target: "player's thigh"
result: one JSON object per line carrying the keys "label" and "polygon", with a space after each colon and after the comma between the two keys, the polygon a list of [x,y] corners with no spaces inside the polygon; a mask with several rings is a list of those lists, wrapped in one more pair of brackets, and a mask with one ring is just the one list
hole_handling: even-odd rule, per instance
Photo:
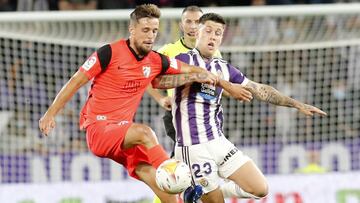
{"label": "player's thigh", "polygon": [[220,189],[221,188],[218,188],[210,192],[205,194],[201,197],[201,201],[204,203],[223,203],[225,202],[224,199],[223,195]]}
{"label": "player's thigh", "polygon": [[126,149],[133,147],[136,145],[143,145],[149,148],[157,144],[158,144],[157,138],[153,130],[148,126],[143,124],[133,123],[132,124],[127,131],[125,137],[124,141],[122,145],[123,148]]}
{"label": "player's thigh", "polygon": [[194,184],[203,186],[203,191],[205,194],[215,190],[219,187],[219,182],[221,178],[219,177],[218,172],[218,167],[211,154],[207,149],[206,143],[201,144],[190,146],[181,147],[177,146],[175,148],[175,158],[184,162],[190,167],[192,175],[193,183]]}
{"label": "player's thigh", "polygon": [[219,166],[219,175],[223,178],[227,178],[231,175],[238,169],[251,159],[247,156],[241,151],[232,143],[224,137],[220,137],[211,146],[211,148],[213,155],[216,159],[217,163]]}
{"label": "player's thigh", "polygon": [[[228,140],[222,136],[219,140],[218,146],[221,146],[218,153],[219,157],[223,156],[222,160],[219,167],[219,172],[220,176],[234,181],[238,185],[244,190],[259,197],[261,197],[267,194],[267,185],[265,177],[251,159],[240,150],[232,143]],[[214,151],[216,150],[214,147]]]}
{"label": "player's thigh", "polygon": [[131,123],[128,123],[121,125],[114,123],[102,122],[98,122],[91,125],[86,129],[87,142],[89,149],[96,155],[100,157],[105,157],[110,158],[118,156],[121,152],[121,144],[123,143],[126,133],[128,129],[131,125]]}
{"label": "player's thigh", "polygon": [[263,197],[267,195],[268,191],[268,187],[266,179],[262,172],[259,169],[252,160],[249,160],[227,178],[235,182],[241,188],[247,192],[252,194],[258,197]]}

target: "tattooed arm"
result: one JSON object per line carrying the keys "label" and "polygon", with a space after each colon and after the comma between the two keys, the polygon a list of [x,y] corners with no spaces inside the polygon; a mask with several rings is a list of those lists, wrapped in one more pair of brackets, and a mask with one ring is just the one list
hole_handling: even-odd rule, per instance
{"label": "tattooed arm", "polygon": [[202,72],[198,73],[188,73],[172,75],[162,75],[155,78],[152,82],[153,87],[159,89],[168,89],[178,87],[188,83],[196,82],[203,83],[209,83],[213,84],[216,83],[217,79],[215,75],[214,75],[209,72]]}
{"label": "tattooed arm", "polygon": [[274,88],[268,85],[257,83],[250,80],[249,81],[245,86],[246,89],[251,92],[256,99],[280,106],[284,106],[293,108],[297,108],[300,112],[308,116],[312,116],[315,112],[316,113],[324,116],[328,114],[313,106],[303,103],[284,95],[280,92]]}

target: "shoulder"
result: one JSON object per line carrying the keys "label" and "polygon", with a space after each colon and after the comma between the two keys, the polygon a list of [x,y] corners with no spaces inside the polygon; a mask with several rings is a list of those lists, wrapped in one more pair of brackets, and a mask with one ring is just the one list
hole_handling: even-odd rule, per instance
{"label": "shoulder", "polygon": [[163,59],[167,59],[167,56],[157,51],[153,50],[148,54],[148,57],[154,62],[158,62],[162,60]]}
{"label": "shoulder", "polygon": [[189,63],[190,61],[190,57],[192,57],[192,54],[191,56],[190,52],[186,53],[181,53],[175,56],[177,57],[174,57],[178,60],[183,61],[181,62]]}
{"label": "shoulder", "polygon": [[122,39],[105,45],[99,48],[97,51],[98,53],[102,52],[101,53],[105,54],[109,52],[113,53],[112,54],[112,56],[119,57],[124,56],[124,53],[127,52],[128,52],[128,46],[125,40]]}
{"label": "shoulder", "polygon": [[113,52],[112,54],[112,49],[111,44],[106,44],[96,50],[97,56],[99,60],[99,61],[102,71],[105,71],[108,65],[109,65],[112,58]]}

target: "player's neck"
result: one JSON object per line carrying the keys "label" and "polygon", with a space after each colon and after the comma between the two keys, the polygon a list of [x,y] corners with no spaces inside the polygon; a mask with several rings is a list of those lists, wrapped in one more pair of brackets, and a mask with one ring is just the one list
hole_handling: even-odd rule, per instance
{"label": "player's neck", "polygon": [[187,38],[183,36],[181,39],[181,41],[185,47],[190,48],[188,49],[193,49],[195,47],[196,41],[197,40],[193,39]]}
{"label": "player's neck", "polygon": [[130,46],[138,58],[143,58],[144,56],[145,55],[141,55],[138,50],[137,50],[135,46],[132,46],[130,43]]}
{"label": "player's neck", "polygon": [[146,55],[141,55],[139,51],[137,49],[133,41],[129,38],[126,42],[130,50],[138,61],[143,59],[145,56]]}
{"label": "player's neck", "polygon": [[203,59],[205,62],[211,61],[213,57],[212,55],[207,56],[209,55],[204,55],[199,48],[196,47],[196,48],[200,55]]}

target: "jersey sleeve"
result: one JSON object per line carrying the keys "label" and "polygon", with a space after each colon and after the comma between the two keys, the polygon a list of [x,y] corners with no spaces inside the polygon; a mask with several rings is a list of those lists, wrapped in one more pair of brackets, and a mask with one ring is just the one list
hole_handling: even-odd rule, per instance
{"label": "jersey sleeve", "polygon": [[89,80],[93,78],[97,75],[106,70],[111,60],[112,56],[112,52],[111,45],[107,44],[98,49],[98,50],[91,55],[79,69],[81,72],[85,73]]}
{"label": "jersey sleeve", "polygon": [[181,65],[180,61],[177,60],[173,58],[169,58],[169,57],[164,55],[160,53],[159,53],[161,60],[161,62],[162,70],[160,74],[177,74],[181,73]]}
{"label": "jersey sleeve", "polygon": [[165,74],[177,74],[181,73],[181,65],[180,61],[176,60],[178,59],[173,58],[169,58],[170,64],[169,68],[168,69]]}
{"label": "jersey sleeve", "polygon": [[96,76],[97,75],[101,73],[101,67],[97,52],[95,52],[84,62],[85,63],[80,66],[79,71],[84,73],[88,78],[90,80]]}
{"label": "jersey sleeve", "polygon": [[247,84],[249,80],[246,77],[240,70],[233,66],[229,64],[227,65],[228,67],[229,74],[230,76],[229,81],[233,83],[237,83],[242,85],[246,85]]}

